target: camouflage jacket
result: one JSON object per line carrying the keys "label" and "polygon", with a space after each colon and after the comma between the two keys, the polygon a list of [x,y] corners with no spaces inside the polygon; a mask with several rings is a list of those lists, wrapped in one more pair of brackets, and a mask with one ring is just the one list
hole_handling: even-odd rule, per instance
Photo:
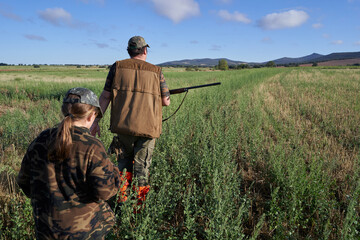
{"label": "camouflage jacket", "polygon": [[109,159],[102,143],[90,134],[88,128],[76,127],[72,128],[72,138],[73,142],[70,157],[61,163],[56,163],[48,161],[48,152],[49,146],[56,136],[57,128],[48,129],[44,131],[31,143],[23,160],[17,181],[24,192],[31,200],[36,229],[36,235],[38,239],[100,239],[104,237],[114,224],[114,213],[105,201],[117,193],[120,182],[120,176],[117,168]]}

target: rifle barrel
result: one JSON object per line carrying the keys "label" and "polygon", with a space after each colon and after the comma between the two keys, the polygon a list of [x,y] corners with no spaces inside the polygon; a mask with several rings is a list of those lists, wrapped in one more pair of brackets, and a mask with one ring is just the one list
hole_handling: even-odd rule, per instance
{"label": "rifle barrel", "polygon": [[217,83],[212,83],[208,84],[200,85],[188,87],[183,88],[175,89],[170,90],[170,94],[176,94],[185,92],[189,90],[190,89],[200,88],[205,87],[217,85],[219,85],[222,83],[220,82],[215,82]]}

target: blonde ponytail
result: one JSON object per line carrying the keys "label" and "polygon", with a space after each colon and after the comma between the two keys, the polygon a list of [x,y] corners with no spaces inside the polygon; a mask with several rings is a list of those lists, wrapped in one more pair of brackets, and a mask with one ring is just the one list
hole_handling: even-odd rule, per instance
{"label": "blonde ponytail", "polygon": [[55,143],[56,155],[58,159],[58,160],[62,161],[68,157],[72,143],[71,131],[70,130],[72,126],[72,115],[67,115],[63,120],[58,127],[58,129]]}

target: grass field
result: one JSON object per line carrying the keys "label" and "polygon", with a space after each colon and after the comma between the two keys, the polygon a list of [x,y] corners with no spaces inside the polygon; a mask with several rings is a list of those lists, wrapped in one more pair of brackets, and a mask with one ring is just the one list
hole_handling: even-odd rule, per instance
{"label": "grass field", "polygon": [[[146,207],[142,213],[134,215],[132,211],[132,200],[118,207],[118,223],[107,239],[332,239],[360,239],[360,183],[359,168],[360,152],[360,68],[265,68],[218,72],[179,72],[172,69],[164,72],[170,89],[219,81],[221,86],[190,90],[182,107],[175,116],[163,124],[163,134],[157,142],[150,174],[152,188],[146,202]],[[101,93],[108,69],[95,68],[48,67],[26,68],[21,71],[0,71],[0,239],[30,239],[34,236],[30,202],[18,189],[14,181],[27,146],[43,130],[54,125],[61,120],[60,108],[63,95],[71,87],[80,86],[90,88],[97,94]],[[109,110],[101,121],[102,133],[101,138],[106,148],[110,144],[113,135],[107,131],[110,117]],[[180,103],[184,95],[173,95],[171,106],[163,110],[164,118],[172,114]]]}

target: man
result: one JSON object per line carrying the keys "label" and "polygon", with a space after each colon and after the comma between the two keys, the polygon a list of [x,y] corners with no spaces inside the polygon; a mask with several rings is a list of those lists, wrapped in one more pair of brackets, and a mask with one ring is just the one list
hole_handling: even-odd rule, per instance
{"label": "man", "polygon": [[[135,36],[129,39],[127,49],[130,59],[115,62],[112,66],[108,74],[104,88],[99,100],[102,111],[105,112],[111,101],[111,111],[110,128],[111,132],[116,133],[112,144],[113,150],[117,154],[118,165],[121,173],[126,169],[125,183],[120,190],[121,195],[119,200],[122,202],[127,200],[126,190],[133,176],[137,178],[138,184],[138,198],[140,203],[144,200],[149,188],[148,175],[155,143],[155,139],[160,137],[162,126],[162,106],[170,106],[170,94],[160,67],[151,64],[146,62],[149,46],[141,36]],[[100,136],[100,130],[97,119],[93,124],[91,132],[94,136],[97,132]]]}

